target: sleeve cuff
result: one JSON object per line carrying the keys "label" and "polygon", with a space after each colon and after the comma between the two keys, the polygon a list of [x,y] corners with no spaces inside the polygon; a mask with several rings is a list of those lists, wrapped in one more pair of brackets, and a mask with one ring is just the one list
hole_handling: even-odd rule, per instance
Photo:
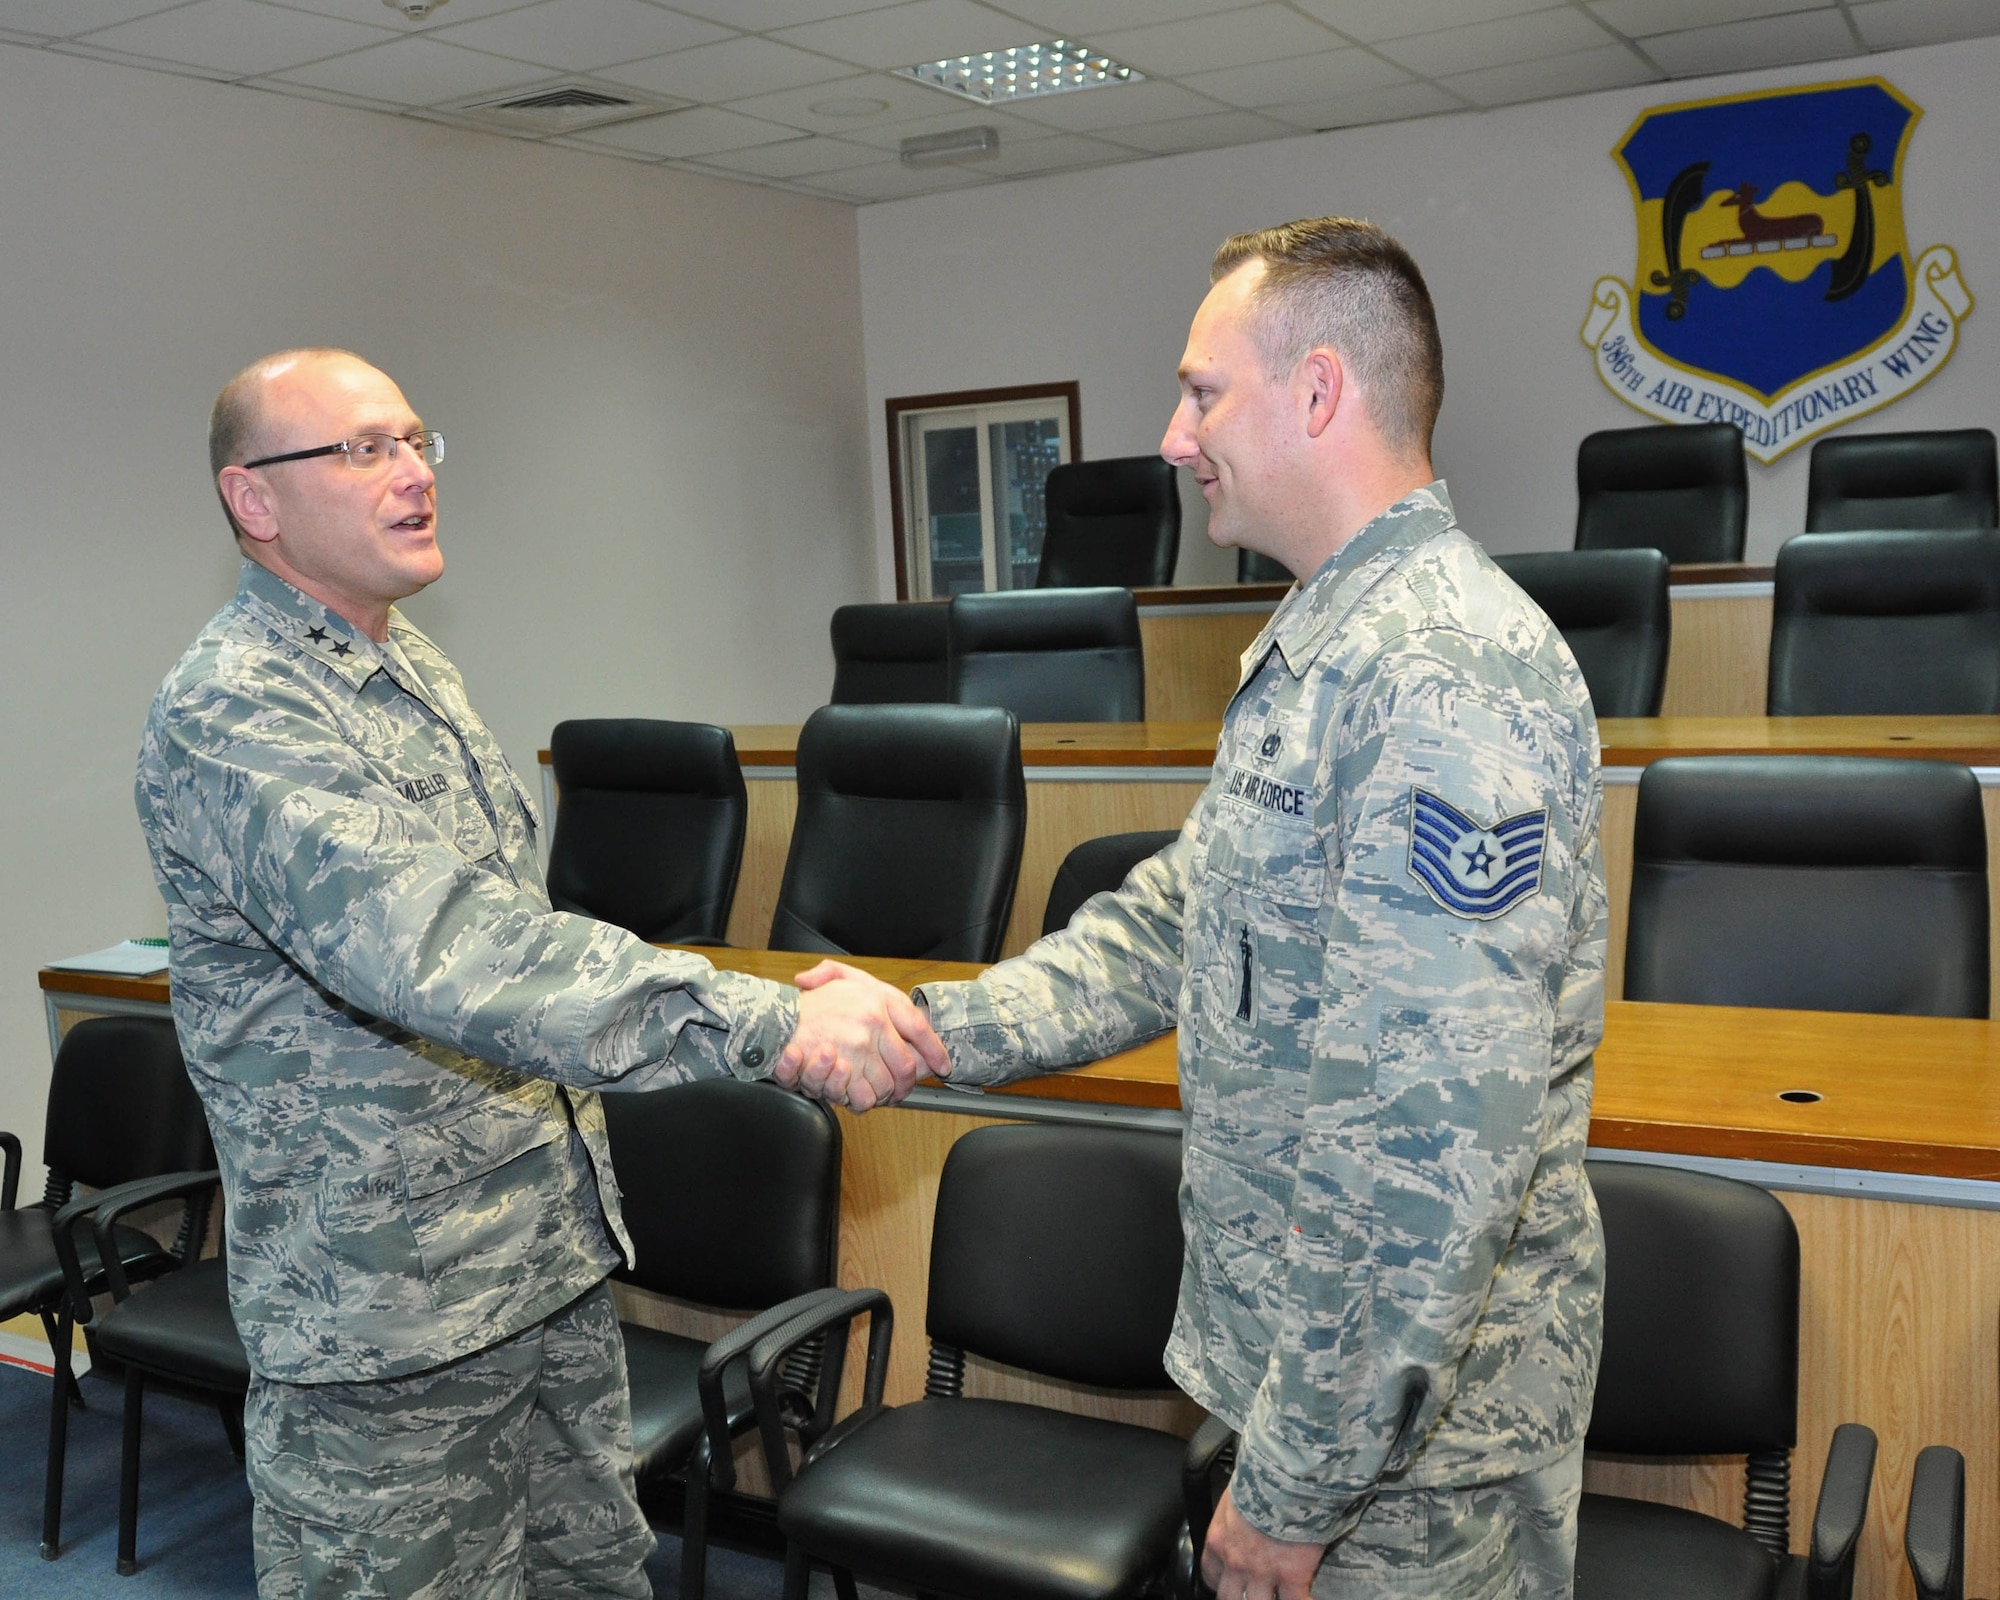
{"label": "sleeve cuff", "polygon": [[945,1087],[974,1092],[987,1085],[1003,1083],[1020,1074],[1019,1051],[1006,1036],[997,1019],[987,989],[975,980],[920,985],[912,991],[913,998],[923,1006],[951,1061],[951,1076],[938,1080]]}
{"label": "sleeve cuff", "polygon": [[798,991],[791,986],[744,974],[717,970],[712,986],[721,1010],[731,1021],[724,1050],[724,1062],[732,1076],[746,1080],[770,1078],[780,1055],[797,1028],[799,1018]]}
{"label": "sleeve cuff", "polygon": [[1241,1444],[1229,1492],[1238,1511],[1251,1526],[1272,1538],[1295,1543],[1329,1544],[1350,1533],[1359,1520],[1374,1486],[1360,1492],[1349,1492],[1351,1486],[1308,1482],[1291,1477],[1257,1452],[1247,1433]]}

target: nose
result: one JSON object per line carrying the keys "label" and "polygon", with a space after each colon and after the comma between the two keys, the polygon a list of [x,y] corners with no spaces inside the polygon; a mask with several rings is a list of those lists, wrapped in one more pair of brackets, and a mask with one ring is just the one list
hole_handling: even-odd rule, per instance
{"label": "nose", "polygon": [[1191,397],[1183,397],[1173,413],[1158,452],[1171,464],[1181,467],[1192,467],[1200,456],[1199,448],[1196,442],[1193,423],[1194,415],[1193,403]]}
{"label": "nose", "polygon": [[436,480],[435,470],[425,458],[420,450],[399,439],[393,461],[399,488],[406,486],[427,493],[434,487]]}

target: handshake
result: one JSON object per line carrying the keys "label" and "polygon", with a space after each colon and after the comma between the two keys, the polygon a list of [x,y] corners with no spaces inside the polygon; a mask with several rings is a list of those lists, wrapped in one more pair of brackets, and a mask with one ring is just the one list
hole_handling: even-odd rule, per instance
{"label": "handshake", "polygon": [[923,1009],[896,988],[854,967],[829,959],[798,975],[796,982],[801,992],[798,1025],[773,1071],[773,1080],[785,1089],[846,1106],[857,1113],[905,1099],[921,1075],[948,1076],[949,1060]]}

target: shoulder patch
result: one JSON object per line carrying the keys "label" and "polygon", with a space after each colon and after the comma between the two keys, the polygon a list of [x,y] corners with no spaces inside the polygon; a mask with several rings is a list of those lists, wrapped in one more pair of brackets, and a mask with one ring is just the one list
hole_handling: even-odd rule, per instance
{"label": "shoulder patch", "polygon": [[1409,870],[1435,902],[1457,916],[1481,920],[1497,918],[1539,889],[1549,816],[1547,808],[1521,813],[1486,828],[1436,795],[1413,786],[1411,800]]}

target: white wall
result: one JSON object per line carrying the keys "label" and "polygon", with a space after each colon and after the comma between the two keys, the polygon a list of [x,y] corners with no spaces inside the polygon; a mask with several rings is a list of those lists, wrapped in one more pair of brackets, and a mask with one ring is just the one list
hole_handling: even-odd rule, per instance
{"label": "white wall", "polygon": [[5,908],[0,925],[0,1126],[23,1133],[36,1194],[48,1052],[32,973],[43,960],[164,928],[130,799],[134,751],[152,690],[201,624],[233,591],[237,563],[205,474],[205,418],[215,391],[236,368],[272,347],[321,342],[352,346],[386,368],[449,443],[439,506],[448,574],[407,609],[457,659],[484,714],[525,773],[561,717],[638,713],[736,722],[798,720],[825,697],[830,609],[875,589],[866,482],[855,212],[830,202],[0,45],[0,682]]}
{"label": "white wall", "polygon": [[[880,586],[894,593],[883,397],[1062,379],[1080,380],[1085,454],[1108,456],[1155,450],[1176,397],[1175,370],[1215,245],[1231,232],[1332,212],[1373,218],[1412,248],[1439,306],[1448,381],[1435,454],[1468,531],[1498,552],[1567,547],[1574,535],[1574,448],[1589,431],[1649,422],[1602,386],[1579,334],[1599,275],[1631,278],[1637,249],[1628,187],[1609,153],[1639,112],[1653,106],[1776,85],[1884,75],[1924,110],[1907,157],[1905,209],[1912,249],[1953,244],[1975,300],[2000,293],[2000,209],[1993,204],[1995,151],[2000,151],[2000,38],[1805,67],[1637,89],[1159,159],[867,207],[861,214],[861,253]],[[1911,397],[1852,425],[1863,431],[2000,424],[2000,299],[1972,316],[1950,365]],[[1769,562],[1783,539],[1803,526],[1807,447],[1766,468],[1752,461],[1748,560]],[[1198,496],[1184,531],[1180,581],[1228,581],[1234,564],[1206,545]]]}

